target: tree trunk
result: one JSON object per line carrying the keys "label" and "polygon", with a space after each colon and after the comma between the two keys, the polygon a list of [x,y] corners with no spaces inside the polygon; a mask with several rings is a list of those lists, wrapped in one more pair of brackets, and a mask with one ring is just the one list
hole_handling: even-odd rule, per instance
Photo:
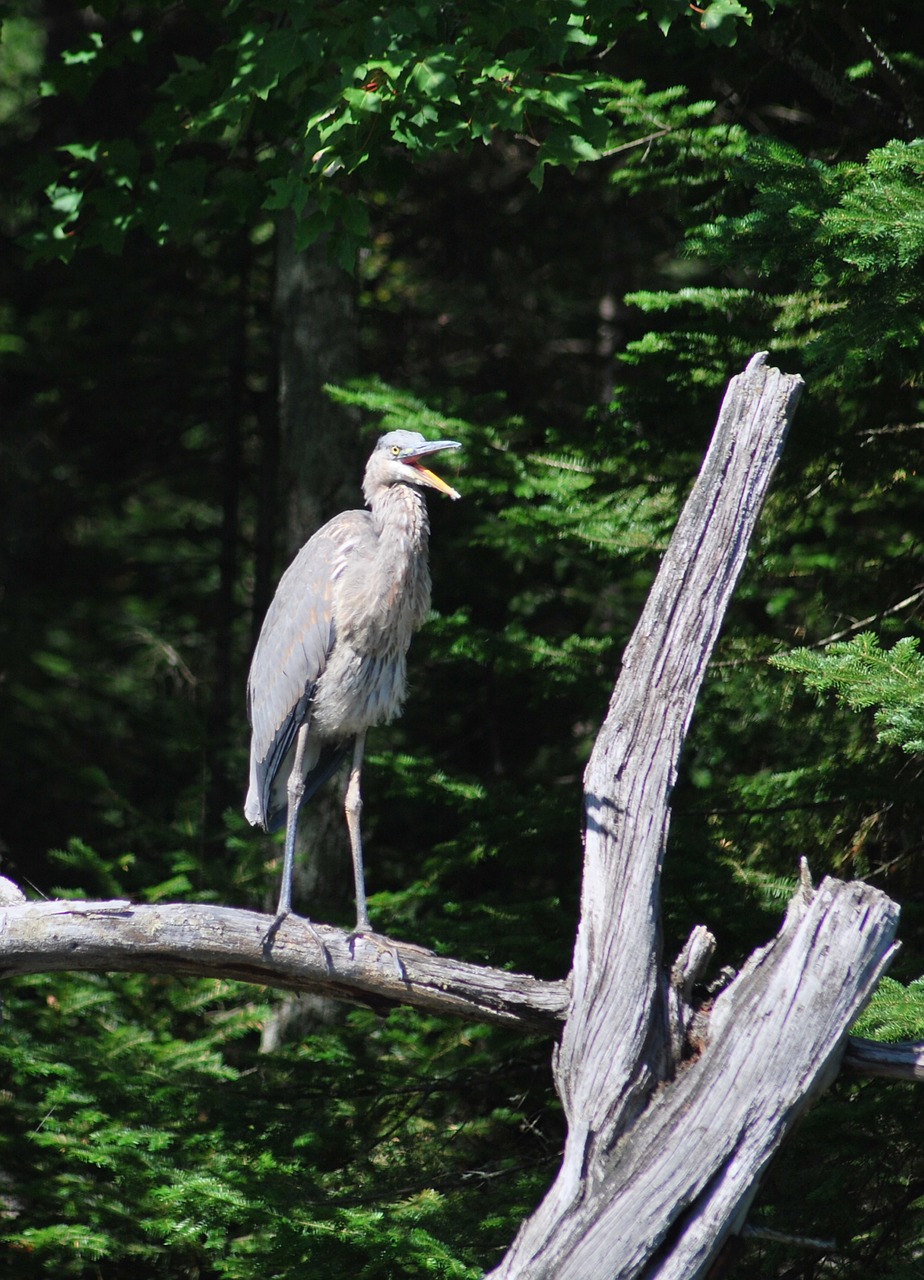
{"label": "tree trunk", "polygon": [[347,272],[328,258],[324,240],[299,253],[295,247],[295,216],[284,215],[278,220],[275,301],[278,336],[278,403],[281,444],[280,477],[286,564],[317,527],[341,510],[362,505],[360,485],[365,453],[360,441],[358,414],[352,408],[335,403],[324,393],[324,385],[341,383],[357,376],[357,363],[354,282]]}
{"label": "tree trunk", "polygon": [[705,1029],[707,1044],[698,1061],[672,1077],[677,1034],[662,972],[660,949],[660,879],[668,832],[670,795],[695,701],[801,392],[802,380],[766,367],[761,353],[729,387],[706,459],[674,533],[646,607],[623,657],[623,669],[585,774],[586,833],[582,909],[574,956],[571,1006],[554,1067],[569,1126],[562,1169],[545,1199],[523,1228],[492,1280],[703,1276],[729,1231],[741,1222],[765,1165],[802,1106],[836,1071],[851,1022],[868,998],[891,953],[898,909],[868,886],[825,883],[804,909],[794,906],[776,943],[756,957],[720,1001]]}

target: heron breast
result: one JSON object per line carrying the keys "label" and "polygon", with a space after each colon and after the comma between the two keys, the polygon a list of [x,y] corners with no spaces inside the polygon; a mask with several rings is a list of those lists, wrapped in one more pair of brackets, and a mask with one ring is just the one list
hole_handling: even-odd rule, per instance
{"label": "heron breast", "polygon": [[374,653],[360,653],[346,643],[335,647],[324,673],[318,682],[311,712],[313,728],[322,736],[332,738],[346,737],[372,726],[387,722],[400,713],[406,694],[406,656],[402,650],[389,649]]}

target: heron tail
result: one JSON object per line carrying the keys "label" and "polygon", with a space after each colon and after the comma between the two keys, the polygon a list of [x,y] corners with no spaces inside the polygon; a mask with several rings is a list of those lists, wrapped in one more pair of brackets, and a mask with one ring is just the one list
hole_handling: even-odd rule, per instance
{"label": "heron tail", "polygon": [[[355,738],[351,738],[342,743],[327,743],[322,746],[316,764],[307,772],[305,780],[305,789],[302,804],[310,800],[316,793],[336,772],[348,754],[352,752]],[[288,807],[284,800],[285,793],[283,791],[283,803],[278,807],[274,807],[268,815],[267,831],[276,832],[285,826]]]}

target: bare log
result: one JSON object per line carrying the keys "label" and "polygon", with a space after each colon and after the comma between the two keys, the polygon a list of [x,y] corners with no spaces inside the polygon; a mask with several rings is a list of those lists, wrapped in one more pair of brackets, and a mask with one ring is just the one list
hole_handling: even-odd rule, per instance
{"label": "bare log", "polygon": [[[554,1067],[569,1126],[563,1165],[554,1184],[492,1277],[497,1280],[701,1275],[734,1222],[740,1222],[767,1160],[800,1108],[836,1067],[852,1019],[889,958],[897,911],[887,899],[864,886],[825,886],[816,897],[803,885],[777,943],[758,955],[716,1007],[702,1059],[655,1093],[672,1071],[671,1041],[685,1031],[684,1000],[668,997],[660,955],[660,876],[668,832],[670,795],[695,701],[802,388],[802,380],[767,367],[762,353],[729,386],[709,450],[623,660],[623,669],[585,774],[586,831],[582,910],[574,956],[572,1002]],[[815,965],[824,970],[833,990],[815,985],[810,1016],[803,1008]],[[773,1071],[765,1076],[759,1066],[736,1083],[757,1043]],[[807,1036],[808,1020],[816,1019],[824,1032]],[[797,929],[792,922],[803,905],[806,924]]]}
{"label": "bare log", "polygon": [[271,950],[262,943],[273,920],[270,916],[228,908],[187,904],[138,905],[125,901],[95,902],[58,901],[4,905],[0,896],[0,972],[4,977],[53,970],[164,972],[185,976],[218,977],[320,994],[371,1006],[382,1013],[396,1004],[409,1004],[444,1015],[557,1031],[567,1003],[568,985],[440,957],[420,947],[374,935],[354,937],[344,931],[291,916],[278,931]]}
{"label": "bare log", "polygon": [[[267,957],[261,943],[272,918],[240,910],[184,904],[148,906],[121,901],[29,903],[17,885],[0,876],[0,975],[6,977],[61,970],[157,972],[185,976],[238,980],[281,989],[325,995],[382,1010],[404,1003],[451,1016],[509,1024],[557,1037],[568,1011],[569,985],[442,958],[405,942],[358,939],[326,925],[311,926],[292,916],[277,948]],[[908,1081],[924,1081],[924,1044],[889,1044],[849,1037],[843,1066],[854,1073]],[[674,1055],[679,1062],[682,1040],[693,1023],[706,1024],[690,1003],[690,990],[712,948],[711,934],[698,925],[672,972]]]}
{"label": "bare log", "polygon": [[[639,622],[623,656],[622,671],[585,773],[586,836],[581,918],[574,958],[572,1005],[557,1065],[558,1082],[570,1118],[583,1117],[574,1127],[579,1148],[571,1158],[575,1170],[585,1162],[583,1129],[603,1135],[616,1113],[631,1116],[668,1068],[660,961],[660,875],[669,825],[669,802],[681,750],[700,687],[802,389],[802,379],[767,368],[761,353],[731,382],[702,469],[682,513]],[[589,1054],[587,1048],[599,1035],[616,1048],[614,1054]]]}
{"label": "bare log", "polygon": [[701,1056],[662,1091],[605,1161],[606,1196],[587,1196],[574,1216],[554,1273],[561,1280],[583,1277],[657,1275],[658,1280],[692,1280],[705,1275],[728,1234],[742,1225],[764,1169],[800,1113],[837,1074],[849,1025],[871,995],[892,954],[898,910],[882,893],[863,884],[824,880],[808,906],[797,895],[778,938],[768,947],[755,953],[733,984],[719,997],[710,1020],[709,1041]]}
{"label": "bare log", "polygon": [[[122,901],[29,903],[18,886],[0,876],[0,975],[5,977],[61,970],[157,972],[185,976],[238,980],[281,989],[325,995],[383,1010],[402,1003],[453,1016],[506,1024],[558,1036],[568,1011],[569,985],[442,958],[405,942],[349,938],[348,934],[325,925],[311,926],[292,916],[277,948],[267,957],[261,944],[272,917],[232,909],[184,904],[145,906]],[[908,1081],[924,1081],[924,1044],[884,1044],[849,1036],[843,1066],[856,1074]],[[706,1025],[690,1002],[690,984],[697,979],[712,947],[711,935],[698,925],[672,972],[671,997],[676,1003],[671,1018],[675,1060],[679,1062],[681,1043],[694,1022]]]}

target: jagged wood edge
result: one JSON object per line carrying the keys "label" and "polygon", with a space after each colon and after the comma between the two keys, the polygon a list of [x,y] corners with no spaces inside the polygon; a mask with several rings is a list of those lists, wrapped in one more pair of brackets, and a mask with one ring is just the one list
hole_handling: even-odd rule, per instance
{"label": "jagged wood edge", "polygon": [[[817,1038],[801,1091],[789,1094],[781,1127],[762,1113],[760,1143],[746,1151],[746,1178],[702,1231],[694,1268],[674,1270],[685,1246],[676,1230],[664,1238],[677,1213],[701,1198],[697,1163],[670,1160],[671,1147],[683,1145],[683,1132],[661,1131],[668,1159],[658,1163],[662,1181],[647,1230],[635,1231],[637,1212],[619,1171],[623,1158],[671,1106],[686,1078],[672,1076],[671,1002],[665,991],[660,950],[660,880],[679,756],[697,696],[801,392],[802,380],[766,366],[766,353],[758,353],[729,385],[703,466],[688,498],[623,661],[623,667],[585,774],[585,854],[581,912],[572,973],[572,1002],[554,1064],[556,1084],[569,1120],[562,1168],[541,1204],[526,1222],[491,1280],[607,1280],[611,1277],[699,1276],[750,1201],[766,1159],[782,1138],[813,1083],[839,1064],[850,1022],[843,1022],[852,1000],[830,1001],[838,1020]],[[885,896],[861,885],[872,939],[856,928],[845,931],[862,949],[868,971],[881,972],[890,952],[897,911]],[[732,1111],[706,1141],[728,1145],[739,1119]],[[866,971],[856,978],[856,1009],[872,993]],[[747,1113],[749,1102],[745,1091],[736,1108]],[[729,1184],[719,1176],[721,1195]]]}

